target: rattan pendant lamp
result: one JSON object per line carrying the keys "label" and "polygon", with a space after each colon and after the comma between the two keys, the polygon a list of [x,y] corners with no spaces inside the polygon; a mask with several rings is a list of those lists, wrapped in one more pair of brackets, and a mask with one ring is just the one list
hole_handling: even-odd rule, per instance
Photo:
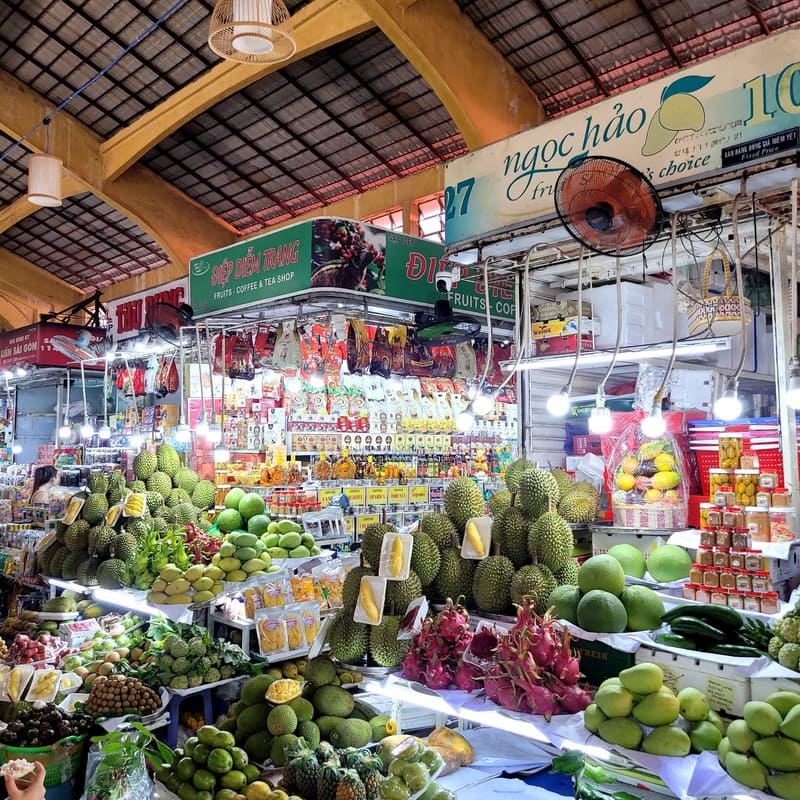
{"label": "rattan pendant lamp", "polygon": [[296,45],[291,18],[284,0],[219,0],[214,9],[210,24],[208,43],[212,50],[225,59],[250,64],[283,62],[291,58],[296,49]]}

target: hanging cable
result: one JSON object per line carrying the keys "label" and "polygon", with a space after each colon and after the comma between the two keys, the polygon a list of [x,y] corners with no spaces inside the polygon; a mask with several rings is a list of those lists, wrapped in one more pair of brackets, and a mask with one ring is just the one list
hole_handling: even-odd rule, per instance
{"label": "hanging cable", "polygon": [[[103,68],[87,81],[69,95],[50,112],[42,121],[33,127],[19,139],[7,148],[0,156],[0,164],[4,161],[28,140],[43,126],[49,126],[53,116],[63,110],[68,104],[110,71],[118,62],[165,21],[183,6],[187,0],[178,0],[154,21]],[[46,127],[46,152],[49,151],[49,127]]]}

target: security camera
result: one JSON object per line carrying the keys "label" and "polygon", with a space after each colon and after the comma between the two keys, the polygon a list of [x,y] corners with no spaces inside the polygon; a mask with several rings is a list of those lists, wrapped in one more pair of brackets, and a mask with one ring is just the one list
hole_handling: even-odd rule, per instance
{"label": "security camera", "polygon": [[459,282],[460,276],[460,269],[456,267],[449,270],[441,270],[435,274],[435,282],[436,290],[441,293],[449,293],[455,283]]}

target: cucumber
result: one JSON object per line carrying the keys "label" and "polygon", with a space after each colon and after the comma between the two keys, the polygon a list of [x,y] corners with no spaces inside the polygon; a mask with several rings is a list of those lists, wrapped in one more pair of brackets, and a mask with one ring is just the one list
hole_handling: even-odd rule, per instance
{"label": "cucumber", "polygon": [[727,631],[737,631],[743,626],[743,618],[736,610],[725,606],[710,604],[688,604],[678,606],[664,613],[661,618],[663,622],[670,622],[679,617],[691,617],[699,619],[708,623],[719,629]]}
{"label": "cucumber", "polygon": [[746,658],[761,658],[764,654],[755,648],[743,645],[729,644],[720,644],[711,648],[708,652],[715,654]]}
{"label": "cucumber", "polygon": [[676,648],[691,650],[696,650],[697,648],[695,642],[690,639],[680,635],[671,633],[659,633],[653,638],[656,643]]}
{"label": "cucumber", "polygon": [[671,632],[686,637],[700,644],[702,649],[726,642],[729,637],[727,633],[700,619],[693,617],[685,617],[681,616],[670,621]]}

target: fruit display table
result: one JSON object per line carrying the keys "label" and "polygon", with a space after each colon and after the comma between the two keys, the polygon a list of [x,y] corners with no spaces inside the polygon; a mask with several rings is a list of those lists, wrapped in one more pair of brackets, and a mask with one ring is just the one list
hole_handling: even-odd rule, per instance
{"label": "fruit display table", "polygon": [[202,695],[203,703],[203,713],[206,720],[214,720],[212,691],[218,687],[232,683],[240,678],[234,677],[183,690],[167,689],[170,696],[167,708],[169,715],[169,722],[166,734],[166,743],[169,747],[176,748],[179,725],[180,708],[184,700],[188,697]]}

